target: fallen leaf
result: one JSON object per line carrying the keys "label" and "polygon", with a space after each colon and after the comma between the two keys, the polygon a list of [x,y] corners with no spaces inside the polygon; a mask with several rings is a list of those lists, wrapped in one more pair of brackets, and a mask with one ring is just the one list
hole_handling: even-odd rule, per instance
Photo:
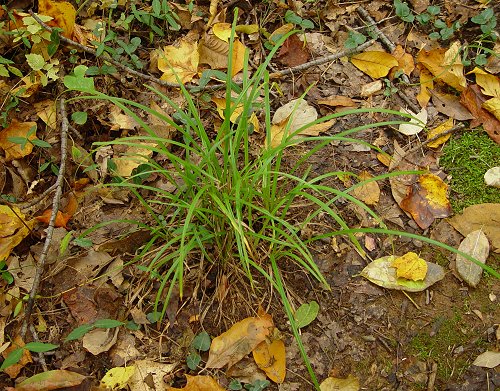
{"label": "fallen leaf", "polygon": [[477,357],[473,363],[473,365],[488,368],[494,368],[500,365],[500,352],[489,351],[485,351],[485,352],[481,354]]}
{"label": "fallen leaf", "polygon": [[365,51],[367,52],[360,53],[351,57],[351,61],[353,65],[354,65],[363,72],[376,79],[387,76],[391,68],[398,66],[398,60],[392,55],[385,52],[379,51]]}
{"label": "fallen leaf", "polygon": [[[378,203],[380,196],[380,189],[378,183],[375,181],[371,181],[362,184],[359,186],[353,189],[352,193],[354,197],[368,205],[374,205]],[[366,171],[364,171],[359,174],[359,178],[360,182],[365,181],[373,177]]]}
{"label": "fallen leaf", "polygon": [[496,76],[488,73],[476,67],[469,73],[474,73],[476,77],[476,82],[481,88],[482,93],[489,96],[500,98],[500,79]]}
{"label": "fallen leaf", "polygon": [[360,385],[359,381],[355,376],[350,375],[345,379],[337,378],[333,377],[329,377],[323,381],[320,385],[320,391],[360,391]]}
{"label": "fallen leaf", "polygon": [[228,43],[230,39],[232,31],[231,32],[232,25],[229,23],[215,23],[212,27],[213,34],[218,38]]}
{"label": "fallen leaf", "polygon": [[[441,48],[434,49],[429,51],[423,50],[420,51],[417,57],[417,62],[421,64],[437,79],[445,83],[459,91],[462,91],[466,88],[467,84],[463,70],[463,66],[460,61],[460,55],[457,59],[454,54],[457,47],[453,47],[453,50],[449,51],[445,49]],[[446,62],[447,60],[451,62]]]}
{"label": "fallen leaf", "polygon": [[420,69],[420,90],[416,98],[422,108],[426,107],[430,100],[431,96],[429,91],[434,88],[434,79],[431,73],[424,67],[418,67],[422,69]]}
{"label": "fallen leaf", "polygon": [[[480,262],[485,263],[489,253],[490,246],[486,236],[482,230],[477,230],[468,234],[457,249],[471,256]],[[457,271],[464,281],[473,287],[477,286],[481,278],[483,270],[479,265],[468,260],[457,253],[456,260],[456,265]]]}
{"label": "fallen leaf", "polygon": [[158,59],[158,69],[163,72],[161,79],[169,82],[176,83],[180,80],[180,82],[185,83],[189,82],[197,73],[200,56],[198,49],[198,43],[182,37],[176,44],[164,47],[161,54]]}
{"label": "fallen leaf", "polygon": [[485,109],[495,116],[499,121],[500,119],[500,98],[495,97],[488,100],[483,103],[482,106]]}
{"label": "fallen leaf", "polygon": [[292,67],[304,64],[310,59],[310,54],[305,45],[299,38],[298,35],[294,34],[287,38],[281,47],[277,57],[280,61],[280,62],[289,67]]}
{"label": "fallen leaf", "polygon": [[266,314],[260,317],[249,317],[233,325],[229,330],[212,340],[207,363],[205,368],[221,368],[226,365],[230,367],[248,354],[270,334],[270,331],[273,327],[273,322],[271,316]]}
{"label": "fallen leaf", "polygon": [[131,391],[140,391],[163,390],[169,390],[167,383],[163,380],[171,376],[178,364],[169,364],[159,363],[148,360],[138,360],[134,362],[135,371],[128,381],[128,385]]}
{"label": "fallen leaf", "polygon": [[[55,228],[62,227],[68,230],[67,224],[71,218],[72,216],[67,214],[60,211],[58,211],[56,215],[56,217],[54,225]],[[48,227],[52,213],[52,209],[46,209],[41,216],[37,216],[36,219],[37,220],[42,223],[46,224]]]}
{"label": "fallen leaf", "polygon": [[29,235],[36,221],[34,220],[26,221],[25,216],[18,207],[14,206],[10,207],[6,205],[0,205],[0,259],[7,259],[12,251],[25,237]]}
{"label": "fallen leaf", "polygon": [[225,372],[225,376],[237,379],[243,383],[253,383],[259,380],[264,382],[267,378],[266,374],[257,366],[254,359],[247,356],[240,361],[236,363]]}
{"label": "fallen leaf", "polygon": [[264,371],[269,378],[274,382],[280,384],[284,382],[286,371],[286,352],[284,342],[280,339],[276,339],[271,342],[266,340],[262,342],[252,351],[254,359],[260,369]]}
{"label": "fallen leaf", "polygon": [[316,301],[312,301],[309,303],[305,303],[300,306],[295,313],[294,316],[296,323],[297,328],[302,328],[313,322],[316,318],[319,312],[319,305]]}
{"label": "fallen leaf", "polygon": [[119,330],[118,326],[117,328],[112,329],[108,328],[98,328],[90,331],[83,336],[82,342],[82,346],[89,352],[95,356],[107,351],[116,343]]}
{"label": "fallen leaf", "polygon": [[452,226],[464,236],[466,236],[472,232],[478,230],[482,230],[489,240],[491,245],[495,252],[499,252],[500,248],[500,230],[497,228],[500,220],[500,204],[496,203],[487,203],[470,206],[464,209],[462,213],[447,220]]}
{"label": "fallen leaf", "polygon": [[156,147],[156,143],[144,142],[139,142],[135,141],[134,145],[127,145],[126,151],[119,156],[114,158],[113,160],[116,166],[116,174],[123,177],[130,177],[135,169],[141,165],[148,162],[148,158],[152,156],[153,152],[152,148]]}
{"label": "fallen leaf", "polygon": [[398,65],[390,70],[390,77],[393,79],[397,71],[402,71],[405,75],[410,76],[415,68],[413,57],[411,54],[405,52],[404,48],[400,45],[397,45],[395,49],[392,53],[392,56],[398,61]]}
{"label": "fallen leaf", "polygon": [[[22,353],[19,361],[15,364],[14,364],[2,370],[12,379],[16,378],[19,374],[26,365],[33,362],[32,356],[29,350],[23,348]],[[4,359],[8,357],[11,352],[25,346],[25,344],[21,336],[17,336],[12,339],[13,343],[5,350],[1,353]]]}
{"label": "fallen leaf", "polygon": [[374,94],[383,90],[384,86],[381,80],[375,80],[375,81],[361,85],[360,97],[368,97]]}
{"label": "fallen leaf", "polygon": [[427,262],[427,273],[424,280],[415,281],[402,278],[397,278],[396,269],[392,265],[397,256],[386,256],[377,259],[368,264],[361,272],[360,275],[366,278],[373,283],[388,289],[402,290],[410,292],[421,292],[440,280],[444,278],[445,274],[444,269],[440,266],[433,263]]}
{"label": "fallen leaf", "polygon": [[440,112],[456,120],[462,121],[467,120],[473,119],[474,117],[471,113],[465,106],[460,103],[460,97],[450,94],[442,94],[437,91],[431,90],[430,92],[432,96],[432,101],[436,109]]}
{"label": "fallen leaf", "polygon": [[116,367],[111,369],[106,372],[105,376],[101,379],[100,384],[104,388],[114,390],[119,390],[127,387],[128,382],[133,375],[135,371],[135,366],[130,366],[126,367]]}
{"label": "fallen leaf", "polygon": [[468,108],[471,113],[475,118],[470,125],[473,128],[481,124],[491,139],[500,145],[500,121],[494,116],[483,108],[482,106],[486,99],[484,95],[482,94],[478,85],[472,85],[462,92],[460,101],[464,106]]}
{"label": "fallen leaf", "polygon": [[[429,131],[427,135],[427,139],[433,138],[453,128],[454,124],[453,118],[450,118],[435,128]],[[434,141],[427,144],[431,148],[436,148],[443,144],[451,137],[451,133],[440,137]]]}
{"label": "fallen leaf", "polygon": [[[226,42],[218,38],[212,33],[206,33],[199,45],[199,64],[208,64],[213,69],[227,69],[228,65],[229,49],[229,43]],[[240,72],[243,68],[245,54],[247,47],[236,38],[233,43],[232,62],[232,69],[231,76],[233,76]]]}
{"label": "fallen leaf", "polygon": [[15,388],[16,391],[43,391],[63,389],[75,387],[81,384],[87,377],[78,373],[66,370],[50,370],[52,371],[43,372],[30,377],[17,384]]}
{"label": "fallen leaf", "polygon": [[416,281],[420,280],[424,280],[428,269],[426,261],[420,258],[415,252],[409,252],[404,255],[393,260],[392,267],[396,268],[396,274],[397,278],[404,278],[410,280]]}
{"label": "fallen leaf", "polygon": [[448,217],[452,212],[451,206],[447,197],[448,187],[439,177],[433,174],[420,175],[418,183],[413,184],[408,195],[400,202],[400,207],[411,215],[417,224],[423,229],[428,228],[436,218],[441,218]]}
{"label": "fallen leaf", "polygon": [[168,387],[165,391],[225,391],[225,388],[221,387],[213,377],[209,376],[191,376],[186,374],[187,383],[184,388],[180,388]]}
{"label": "fallen leaf", "polygon": [[493,167],[488,170],[484,175],[484,180],[487,186],[490,186],[500,188],[500,166],[496,166],[498,167]]}
{"label": "fallen leaf", "polygon": [[46,23],[52,27],[58,27],[63,30],[62,34],[67,38],[71,39],[73,35],[74,25],[75,27],[76,11],[72,4],[66,1],[39,0],[38,5],[38,13],[42,15],[50,16],[54,19]]}
{"label": "fallen leaf", "polygon": [[109,117],[111,124],[110,130],[116,131],[121,129],[130,130],[134,130],[135,128],[139,128],[139,126],[135,119],[129,115],[124,113],[121,108],[115,105],[112,105],[110,110]]}
{"label": "fallen leaf", "polygon": [[354,100],[345,96],[333,95],[329,97],[324,99],[319,100],[315,103],[334,107],[340,106],[343,107],[356,107],[359,105]]}
{"label": "fallen leaf", "polygon": [[57,129],[57,114],[56,105],[54,100],[47,99],[42,101],[34,103],[34,107],[36,111],[38,116],[46,125],[52,129]]}
{"label": "fallen leaf", "polygon": [[[36,130],[37,126],[36,122],[20,122],[15,119],[14,118],[8,127],[0,131],[0,148],[4,150],[5,154],[5,161],[9,162],[15,159],[20,159],[30,154],[33,149],[33,140],[37,139],[36,134]],[[25,139],[24,146],[19,142],[14,142],[10,141],[11,138],[15,138],[20,140]]]}
{"label": "fallen leaf", "polygon": [[425,127],[427,123],[427,116],[428,118],[427,110],[424,108],[417,114],[403,108],[400,109],[401,113],[409,114],[416,118],[410,118],[409,122],[400,124],[398,130],[399,132],[408,136],[417,134],[421,132]]}
{"label": "fallen leaf", "polygon": [[279,27],[272,32],[268,39],[273,45],[277,43],[282,37],[294,29],[294,24],[290,23],[284,25]]}

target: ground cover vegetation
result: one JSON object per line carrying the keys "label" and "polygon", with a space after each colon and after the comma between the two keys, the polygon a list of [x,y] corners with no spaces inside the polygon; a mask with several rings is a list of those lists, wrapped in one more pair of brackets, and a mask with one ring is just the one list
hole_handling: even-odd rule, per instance
{"label": "ground cover vegetation", "polygon": [[500,153],[500,60],[495,5],[473,0],[461,6],[425,1],[376,1],[364,6],[325,1],[76,1],[40,0],[34,5],[12,0],[0,10],[0,87],[5,94],[1,107],[0,234],[1,303],[0,332],[2,386],[25,390],[78,389],[259,390],[347,390],[370,389],[484,390],[500,386],[498,306],[499,284]]}

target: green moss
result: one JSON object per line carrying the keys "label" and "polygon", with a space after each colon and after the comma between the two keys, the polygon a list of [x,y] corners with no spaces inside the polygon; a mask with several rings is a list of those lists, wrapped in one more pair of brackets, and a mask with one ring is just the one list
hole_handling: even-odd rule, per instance
{"label": "green moss", "polygon": [[[459,376],[467,369],[470,364],[466,357],[461,356],[455,357],[452,350],[458,346],[463,345],[478,335],[462,319],[460,315],[456,313],[452,318],[439,317],[434,321],[440,325],[436,334],[430,337],[429,332],[423,332],[418,334],[411,340],[410,345],[411,353],[423,360],[431,359],[438,364],[438,378],[442,381],[448,381],[453,376]],[[477,340],[480,342],[481,338]]]}
{"label": "green moss", "polygon": [[461,212],[465,207],[476,204],[485,203],[500,203],[500,189],[486,186],[484,183],[484,175],[487,170],[499,164],[500,160],[500,146],[493,141],[484,132],[474,131],[464,133],[461,137],[451,140],[443,149],[443,153],[440,159],[440,165],[444,168],[446,172],[452,176],[451,185],[451,202],[453,209],[457,212]]}

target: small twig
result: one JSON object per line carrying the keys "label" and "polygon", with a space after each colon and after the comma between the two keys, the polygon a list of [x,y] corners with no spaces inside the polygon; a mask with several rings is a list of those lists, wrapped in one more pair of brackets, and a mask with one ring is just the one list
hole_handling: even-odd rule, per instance
{"label": "small twig", "polygon": [[436,379],[438,366],[436,362],[432,362],[428,379],[427,391],[434,391],[435,381]]}
{"label": "small twig", "polygon": [[59,109],[61,117],[61,160],[59,170],[55,184],[56,190],[53,200],[52,207],[52,211],[47,230],[47,234],[34,277],[32,286],[26,306],[25,313],[25,317],[21,329],[21,336],[24,338],[34,306],[35,298],[39,290],[43,272],[54,230],[55,222],[59,208],[62,192],[66,165],[67,149],[67,145],[68,121],[66,111],[64,98],[61,98],[59,102]]}
{"label": "small twig", "polygon": [[49,193],[53,191],[56,187],[56,184],[53,184],[53,185],[46,189],[43,193],[29,201],[24,203],[16,204],[21,210],[25,210],[39,203],[45,198],[47,197]]}
{"label": "small twig", "polygon": [[377,23],[365,9],[360,5],[356,10],[358,14],[362,17],[367,24],[367,29],[372,33],[377,36],[380,40],[387,48],[391,53],[397,48],[384,33],[378,28]]}
{"label": "small twig", "polygon": [[296,72],[300,72],[313,66],[321,65],[325,63],[330,62],[337,60],[342,57],[348,56],[362,51],[372,45],[376,40],[371,40],[357,47],[358,48],[344,50],[338,53],[322,57],[316,59],[294,67],[285,69],[280,71],[271,73],[269,76],[271,79],[280,78],[283,76]]}
{"label": "small twig", "polygon": [[[38,354],[38,358],[41,365],[45,373],[46,372],[48,371],[47,363],[46,365],[45,357],[43,352],[39,352]],[[36,330],[32,324],[30,324],[29,328],[35,342],[39,342],[39,340],[38,335]]]}

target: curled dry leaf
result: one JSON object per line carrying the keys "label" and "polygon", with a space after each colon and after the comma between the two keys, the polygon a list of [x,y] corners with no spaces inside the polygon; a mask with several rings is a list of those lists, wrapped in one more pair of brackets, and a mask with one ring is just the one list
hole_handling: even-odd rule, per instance
{"label": "curled dry leaf", "polygon": [[213,339],[210,347],[209,356],[206,366],[208,368],[221,368],[226,365],[230,367],[255,349],[255,347],[265,340],[273,327],[272,317],[267,314],[257,317],[249,317],[233,325],[228,331]]}
{"label": "curled dry leaf", "polygon": [[[355,198],[362,201],[368,205],[374,205],[378,203],[380,196],[380,189],[378,183],[375,181],[371,181],[362,184],[362,185],[353,189],[352,193]],[[360,173],[359,178],[361,181],[365,181],[373,177],[366,171]]]}
{"label": "curled dry leaf", "polygon": [[[488,256],[490,248],[488,240],[482,230],[477,230],[468,234],[466,237],[461,243],[458,249],[459,250],[471,256],[480,262],[485,263]],[[474,263],[460,255],[456,255],[456,265],[457,271],[464,281],[473,287],[477,286],[481,278],[483,270],[480,266]]]}
{"label": "curled dry leaf", "polygon": [[200,57],[198,49],[198,43],[185,38],[181,38],[175,45],[165,46],[158,59],[158,69],[163,72],[161,79],[173,83],[177,83],[178,79],[183,83],[189,82],[197,73],[198,66]]}

